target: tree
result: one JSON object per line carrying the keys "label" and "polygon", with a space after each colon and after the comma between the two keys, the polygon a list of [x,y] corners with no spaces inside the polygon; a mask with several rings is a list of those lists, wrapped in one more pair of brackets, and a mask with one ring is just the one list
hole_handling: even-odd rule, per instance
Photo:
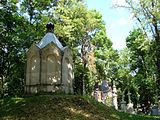
{"label": "tree", "polygon": [[107,79],[112,85],[114,80],[115,82],[117,79],[117,64],[118,52],[112,48],[112,43],[108,37],[106,35],[106,30],[104,26],[102,26],[101,30],[94,35],[96,36],[92,39],[91,43],[92,41],[92,43],[95,47],[94,52],[95,52],[96,62],[96,67],[98,75],[98,80],[101,81],[105,79]]}
{"label": "tree", "polygon": [[3,1],[1,5],[2,5],[2,9],[0,11],[1,16],[0,20],[1,22],[1,26],[2,26],[0,30],[1,34],[0,49],[0,56],[1,70],[0,75],[2,87],[1,92],[1,97],[11,95],[19,95],[23,93],[24,70],[23,68],[24,66],[24,55],[25,47],[23,46],[24,41],[22,41],[23,37],[22,39],[21,33],[23,33],[24,26],[22,25],[26,23],[26,22],[24,18],[19,16],[18,12],[17,11],[16,2],[14,1]]}
{"label": "tree", "polygon": [[133,0],[126,0],[126,5],[124,6],[120,6],[116,5],[119,7],[123,7],[129,9],[130,11],[139,23],[144,35],[144,38],[150,39],[151,41],[150,47],[150,51],[151,51],[154,56],[155,54],[154,61],[156,63],[154,63],[157,69],[156,72],[156,76],[157,86],[160,86],[160,52],[160,14],[159,16],[160,8],[160,2],[157,0],[141,0],[137,1]]}
{"label": "tree", "polygon": [[128,49],[126,47],[125,49],[120,51],[118,61],[118,71],[119,79],[118,83],[119,81],[118,87],[120,87],[122,96],[123,98],[125,91],[128,91],[129,89],[129,87],[131,79],[129,78],[131,78],[130,71],[131,73],[130,66],[131,66],[130,59],[131,59],[130,57],[130,53]]}
{"label": "tree", "polygon": [[156,96],[158,88],[156,87],[155,76],[156,72],[156,67],[154,63],[154,57],[156,56],[153,56],[151,51],[149,50],[150,48],[151,41],[150,41],[147,39],[145,37],[142,30],[140,29],[136,29],[129,33],[131,34],[126,38],[126,41],[127,47],[130,52],[129,56],[130,58],[130,62],[129,60],[130,66],[130,72],[132,75],[132,83],[138,88],[136,91],[139,95],[139,99],[138,101],[141,106],[145,108],[143,112],[145,113],[149,113],[150,104],[155,102],[155,97],[151,97],[151,94],[155,96]]}

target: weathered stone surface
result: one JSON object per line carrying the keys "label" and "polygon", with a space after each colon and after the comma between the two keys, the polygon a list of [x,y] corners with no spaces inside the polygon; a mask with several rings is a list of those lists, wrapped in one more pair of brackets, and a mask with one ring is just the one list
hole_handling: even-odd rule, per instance
{"label": "weathered stone surface", "polygon": [[72,54],[71,50],[67,47],[63,47],[54,34],[49,32],[44,37],[38,44],[33,43],[31,47],[29,49],[27,53],[27,62],[26,77],[26,81],[25,92],[28,93],[48,92],[59,92],[72,93],[73,91],[72,81],[74,76],[73,75],[73,65]]}

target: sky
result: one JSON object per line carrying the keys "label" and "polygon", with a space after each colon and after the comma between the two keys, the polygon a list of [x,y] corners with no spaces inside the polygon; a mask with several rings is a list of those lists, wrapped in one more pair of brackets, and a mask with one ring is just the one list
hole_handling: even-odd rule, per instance
{"label": "sky", "polygon": [[125,4],[124,0],[86,0],[86,3],[89,9],[95,9],[101,13],[102,15],[102,17],[105,22],[106,31],[107,35],[113,43],[113,48],[119,50],[120,50],[126,47],[125,40],[127,36],[128,36],[130,31],[132,31],[135,26],[135,24],[132,16],[129,12],[129,11],[123,8],[115,8],[111,7],[116,3],[120,5],[124,5]]}

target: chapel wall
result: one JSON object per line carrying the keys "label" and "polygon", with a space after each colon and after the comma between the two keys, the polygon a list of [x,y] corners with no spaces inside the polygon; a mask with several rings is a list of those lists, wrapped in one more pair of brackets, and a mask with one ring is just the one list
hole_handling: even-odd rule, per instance
{"label": "chapel wall", "polygon": [[60,84],[61,82],[61,51],[52,44],[50,46],[49,44],[46,48],[42,49],[42,55],[41,60],[42,58],[42,65],[41,63],[42,68],[41,77],[41,84]]}
{"label": "chapel wall", "polygon": [[62,80],[64,88],[65,93],[72,93],[73,91],[73,85],[72,87],[73,82],[72,84],[73,78],[73,66],[72,55],[70,49],[66,47],[64,51],[64,53],[62,63]]}
{"label": "chapel wall", "polygon": [[29,50],[27,54],[27,66],[26,75],[26,79],[25,83],[26,81],[25,91],[28,93],[36,93],[38,90],[37,86],[35,85],[39,84],[40,70],[40,61],[39,50],[35,45],[34,43]]}

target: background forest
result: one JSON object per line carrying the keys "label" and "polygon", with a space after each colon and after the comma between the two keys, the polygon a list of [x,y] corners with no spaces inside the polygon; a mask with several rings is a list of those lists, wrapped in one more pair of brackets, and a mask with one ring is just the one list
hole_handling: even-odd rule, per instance
{"label": "background forest", "polygon": [[105,25],[104,21],[102,20],[102,16],[97,10],[89,10],[83,0],[21,0],[23,1],[15,0],[3,0],[0,4],[0,82],[0,92],[1,98],[12,96],[23,96],[24,94],[25,71],[26,67],[26,52],[33,42],[39,42],[45,34],[45,25],[49,22],[54,23],[55,27],[54,32],[62,44],[71,48],[73,52],[74,66],[74,92],[80,94],[90,94],[96,81],[108,80],[111,85],[116,84],[118,91],[118,98],[119,102],[124,96],[126,101],[128,101],[127,94],[129,91],[131,94],[131,100],[134,104],[135,109],[139,105],[145,108],[143,112],[147,113],[151,104],[155,104],[158,100],[160,95],[160,46],[160,3],[156,0],[141,0],[137,3],[134,3],[134,0],[127,0],[127,6],[114,6],[117,7],[123,7],[129,10],[137,20],[140,28],[132,30],[126,40],[127,47],[119,51],[113,49],[111,40],[107,37]]}

